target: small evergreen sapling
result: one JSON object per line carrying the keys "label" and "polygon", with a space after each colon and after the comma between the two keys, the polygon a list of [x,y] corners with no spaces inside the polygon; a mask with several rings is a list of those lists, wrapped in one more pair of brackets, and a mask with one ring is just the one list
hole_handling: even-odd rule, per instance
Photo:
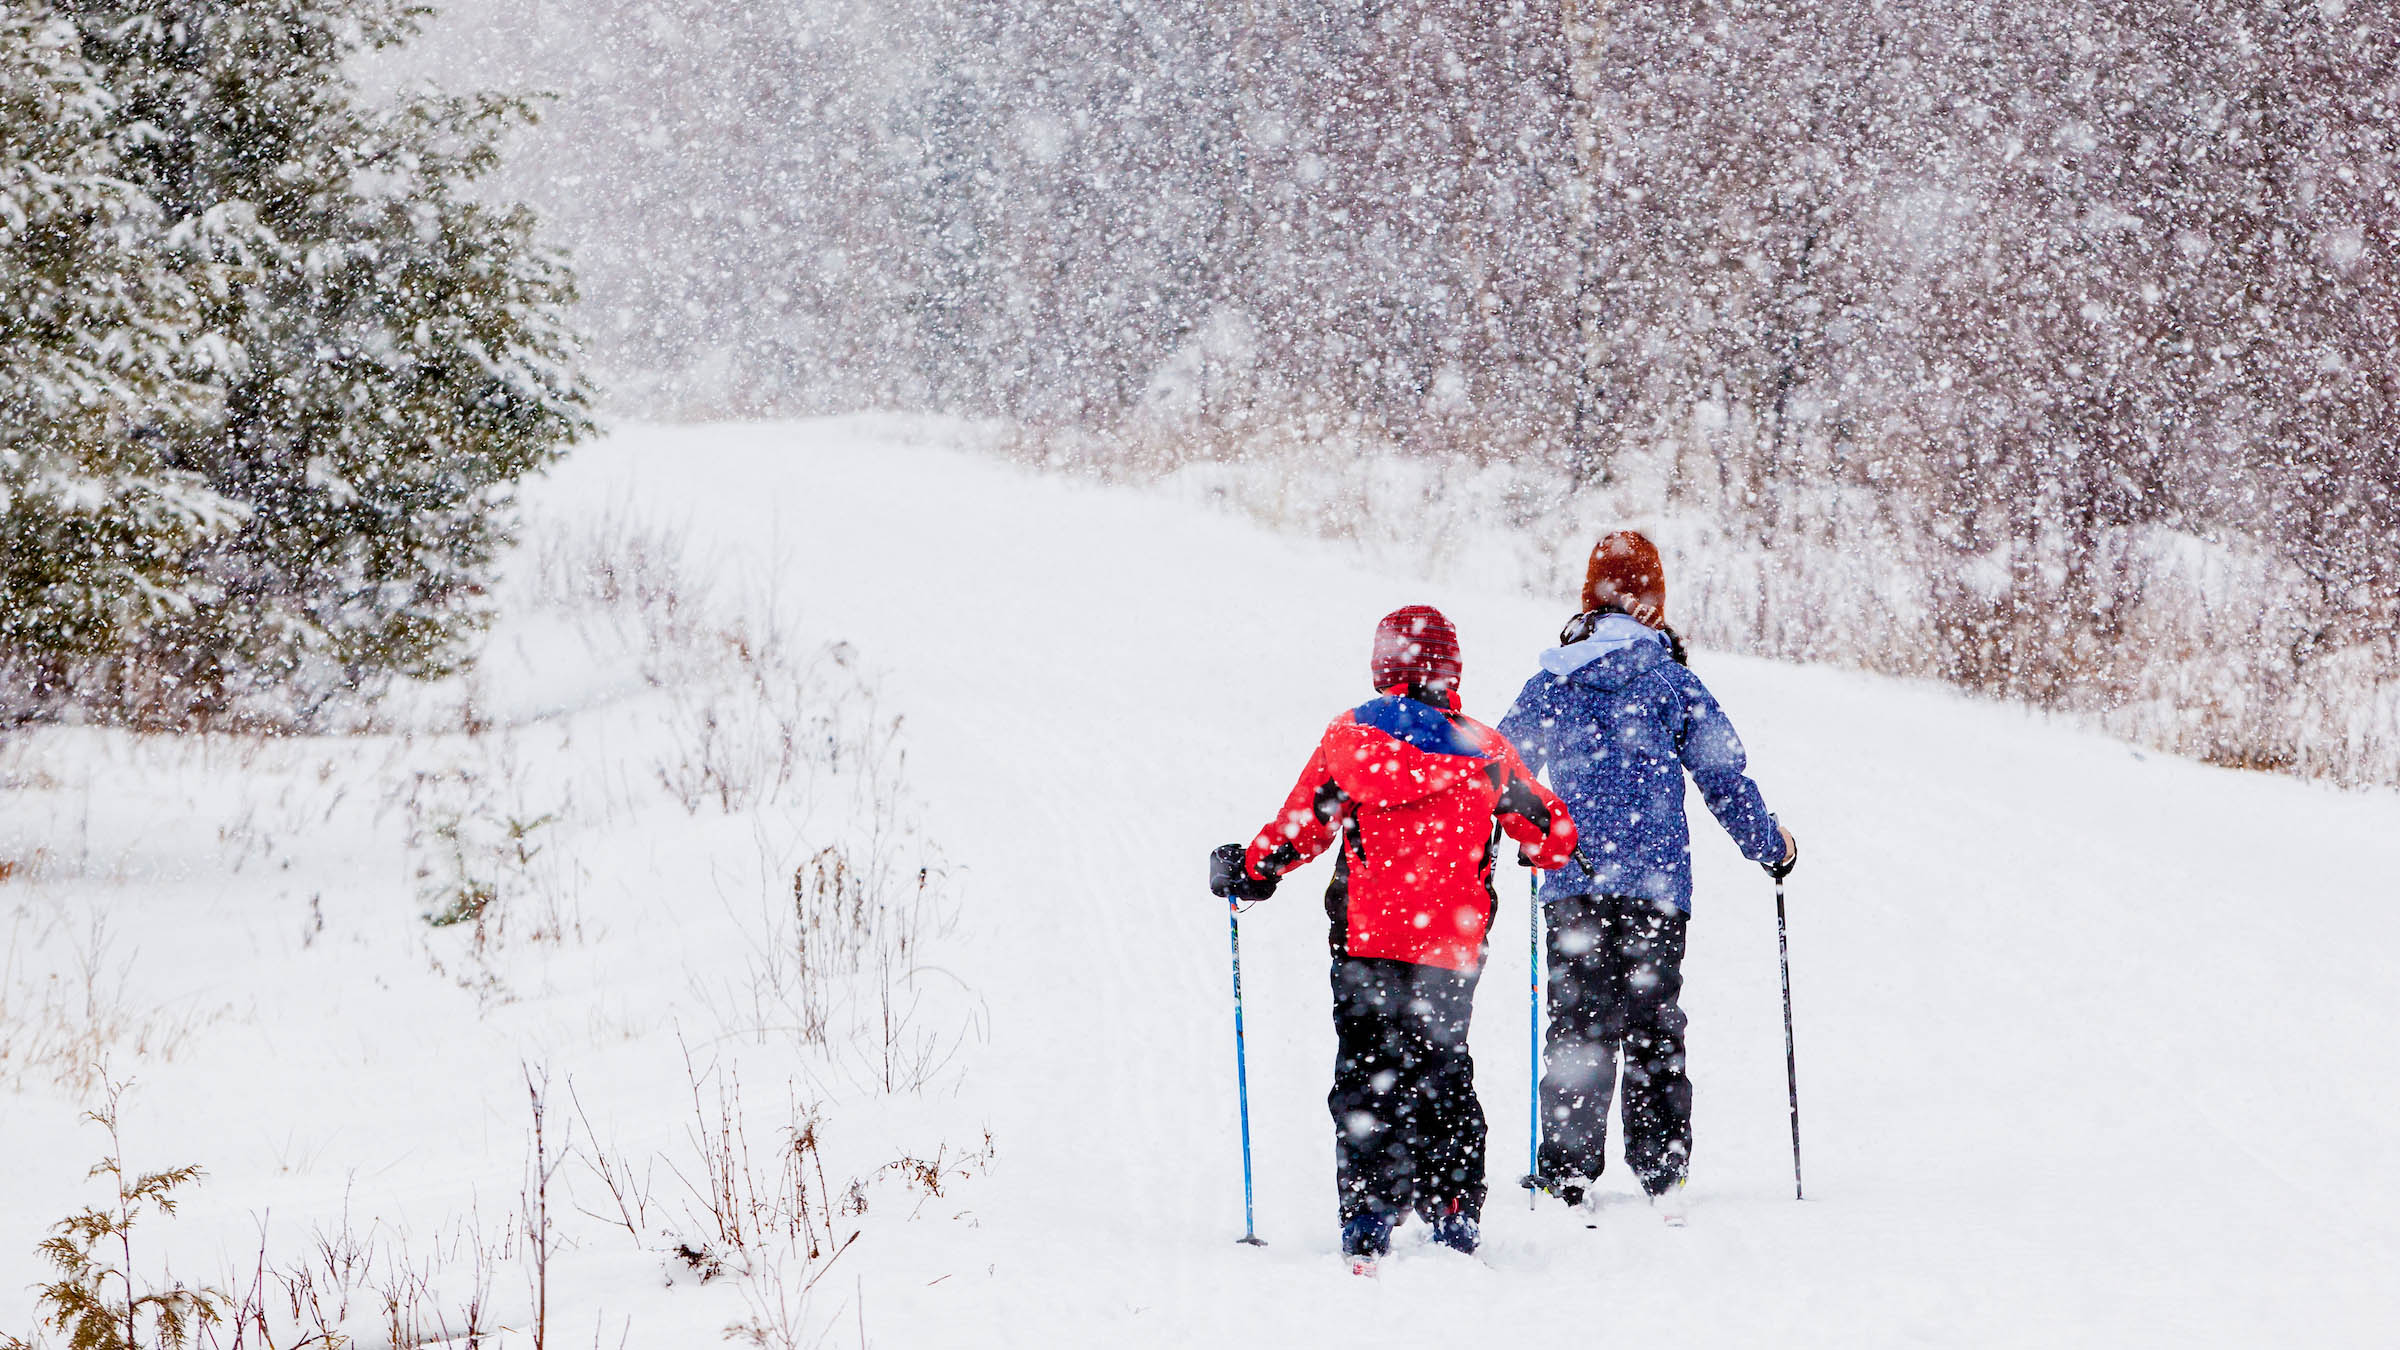
{"label": "small evergreen sapling", "polygon": [[[41,1243],[37,1251],[60,1275],[36,1293],[43,1323],[67,1336],[68,1350],[177,1350],[191,1344],[196,1330],[219,1322],[228,1297],[218,1290],[174,1284],[164,1289],[136,1288],[132,1230],[146,1209],[170,1217],[176,1212],[175,1190],[198,1180],[202,1169],[193,1165],[133,1176],[124,1169],[117,1107],[121,1085],[111,1083],[104,1106],[87,1117],[109,1133],[110,1150],[89,1175],[111,1179],[114,1201],[105,1209],[88,1208],[58,1223],[56,1234]],[[36,1350],[32,1342],[0,1337],[0,1350]]]}

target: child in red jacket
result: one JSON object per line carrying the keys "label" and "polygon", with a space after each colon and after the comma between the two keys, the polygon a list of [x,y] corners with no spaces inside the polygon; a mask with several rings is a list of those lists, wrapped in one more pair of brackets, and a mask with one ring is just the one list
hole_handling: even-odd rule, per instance
{"label": "child in red jacket", "polygon": [[1380,697],[1336,717],[1279,813],[1247,846],[1223,845],[1212,860],[1212,889],[1220,896],[1264,900],[1279,878],[1342,841],[1327,895],[1338,1055],[1329,1105],[1336,1129],[1337,1173],[1344,1251],[1363,1274],[1388,1249],[1392,1226],[1411,1209],[1432,1224],[1434,1240],[1466,1253],[1475,1250],[1485,1189],[1485,1128],[1467,1045],[1473,993],[1495,904],[1491,876],[1502,831],[1519,843],[1525,862],[1552,871],[1573,857],[1577,831],[1564,806],[1528,772],[1506,739],[1458,710],[1459,655],[1455,629],[1435,608],[1411,605],[1385,617],[1378,626],[1371,672]]}

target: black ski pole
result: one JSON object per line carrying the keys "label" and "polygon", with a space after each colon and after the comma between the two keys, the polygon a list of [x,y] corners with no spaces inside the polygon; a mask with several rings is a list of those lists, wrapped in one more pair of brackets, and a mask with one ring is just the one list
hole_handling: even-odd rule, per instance
{"label": "black ski pole", "polygon": [[1776,909],[1782,980],[1783,1011],[1787,1066],[1787,1085],[1789,1097],[1796,1200],[1804,1199],[1802,1180],[1799,1112],[1797,1096],[1796,1070],[1786,916],[1783,878],[1776,877]]}
{"label": "black ski pole", "polygon": [[1529,868],[1529,1055],[1530,1073],[1529,1094],[1528,1177],[1529,1210],[1538,1205],[1539,1177],[1539,1146],[1541,1123],[1539,1101],[1539,1086],[1543,1068],[1541,1036],[1541,933],[1543,918],[1539,897],[1541,874]]}

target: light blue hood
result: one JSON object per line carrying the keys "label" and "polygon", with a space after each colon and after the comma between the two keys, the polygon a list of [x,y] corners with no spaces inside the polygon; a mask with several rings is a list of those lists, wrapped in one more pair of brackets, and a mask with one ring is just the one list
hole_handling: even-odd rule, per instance
{"label": "light blue hood", "polygon": [[1647,640],[1665,649],[1665,639],[1662,633],[1625,615],[1612,613],[1601,617],[1590,636],[1579,642],[1545,650],[1539,660],[1540,667],[1552,676],[1565,677],[1600,659],[1629,649]]}

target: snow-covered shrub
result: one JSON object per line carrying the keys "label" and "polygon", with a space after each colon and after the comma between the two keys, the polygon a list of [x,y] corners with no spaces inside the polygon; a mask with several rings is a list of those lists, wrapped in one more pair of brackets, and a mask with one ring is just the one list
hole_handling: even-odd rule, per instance
{"label": "snow-covered shrub", "polygon": [[[360,52],[406,41],[420,12],[399,0],[58,0],[34,7],[79,42],[95,95],[71,108],[117,156],[111,170],[159,224],[142,264],[154,271],[180,258],[229,259],[176,313],[173,336],[217,359],[192,372],[206,416],[149,415],[109,439],[128,472],[149,460],[177,466],[173,479],[142,479],[158,540],[125,552],[178,579],[97,661],[71,672],[86,706],[169,726],[222,718],[304,719],[332,697],[395,673],[435,676],[460,664],[484,618],[493,563],[513,531],[512,487],[585,428],[563,311],[574,291],[563,260],[535,244],[530,213],[480,196],[475,184],[496,165],[498,138],[530,115],[521,99],[413,92],[380,104],[365,99],[348,69]],[[76,283],[73,295],[110,297],[107,287]]]}

